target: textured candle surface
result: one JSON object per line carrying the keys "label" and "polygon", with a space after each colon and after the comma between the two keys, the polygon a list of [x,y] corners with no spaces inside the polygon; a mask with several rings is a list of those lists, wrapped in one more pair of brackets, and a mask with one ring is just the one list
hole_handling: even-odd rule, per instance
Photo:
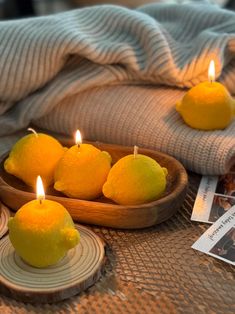
{"label": "textured candle surface", "polygon": [[10,152],[9,157],[5,160],[4,165],[5,170],[9,173],[14,175],[24,181],[28,185],[34,187],[36,183],[36,177],[40,174],[42,178],[45,186],[46,187],[52,184],[54,179],[54,171],[57,164],[60,159],[63,155],[66,149],[54,138],[50,136],[45,134],[40,133],[38,134],[30,134],[21,138],[13,147]]}
{"label": "textured candle surface", "polygon": [[57,262],[65,255],[68,250],[78,244],[79,240],[79,233],[75,228],[71,217],[65,208],[60,204],[56,202],[48,200],[44,200],[40,203],[37,199],[27,203],[19,209],[14,217],[10,219],[8,224],[10,240],[16,251],[23,259],[31,265],[37,267],[44,267],[55,264]]}
{"label": "textured candle surface", "polygon": [[185,122],[190,126],[197,129],[206,130],[210,130],[223,129],[229,125],[233,119],[235,115],[235,100],[231,96],[225,87],[221,84],[217,82],[203,82],[192,88],[185,95],[182,100],[178,101],[176,107],[177,111],[181,114]]}
{"label": "textured candle surface", "polygon": [[54,174],[55,181],[54,188],[59,191],[70,197],[78,198],[88,200],[92,200],[102,195],[102,187],[107,177],[111,167],[111,157],[108,152],[102,151],[90,144],[80,144],[79,146],[75,145],[70,148],[64,155],[59,162],[55,170],[55,176]]}

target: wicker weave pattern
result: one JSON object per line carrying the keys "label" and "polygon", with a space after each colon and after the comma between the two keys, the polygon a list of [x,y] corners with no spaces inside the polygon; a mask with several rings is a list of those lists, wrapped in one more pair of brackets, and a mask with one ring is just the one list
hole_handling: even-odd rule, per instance
{"label": "wicker weave pattern", "polygon": [[180,211],[171,219],[164,223],[148,229],[133,231],[127,231],[93,227],[92,229],[100,235],[108,243],[107,254],[108,259],[104,276],[98,283],[87,291],[66,301],[55,304],[36,305],[24,304],[2,296],[0,298],[0,313],[12,313],[16,314],[31,313],[102,313],[106,314],[135,313],[167,313],[235,313],[235,307],[234,301],[235,295],[235,269],[229,265],[191,249],[191,244],[206,230],[207,225],[189,221],[200,177],[190,173],[190,185],[186,199]]}

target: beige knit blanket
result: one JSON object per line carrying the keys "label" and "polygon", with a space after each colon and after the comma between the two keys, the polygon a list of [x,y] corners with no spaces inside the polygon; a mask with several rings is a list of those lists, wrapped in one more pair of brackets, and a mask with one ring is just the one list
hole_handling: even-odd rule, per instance
{"label": "beige knit blanket", "polygon": [[5,22],[0,22],[0,68],[1,72],[0,89],[0,153],[5,152],[30,124],[67,134],[71,136],[75,129],[80,128],[85,139],[140,146],[160,150],[176,157],[189,169],[204,174],[219,174],[226,173],[234,162],[235,150],[235,121],[227,129],[220,131],[206,132],[194,130],[186,126],[175,109],[175,103],[186,92],[181,88],[188,88],[206,79],[210,59],[215,59],[217,78],[235,95],[235,13],[223,10],[215,6],[201,5],[179,5],[155,4],[132,10],[115,6],[100,6],[81,9],[50,16]]}

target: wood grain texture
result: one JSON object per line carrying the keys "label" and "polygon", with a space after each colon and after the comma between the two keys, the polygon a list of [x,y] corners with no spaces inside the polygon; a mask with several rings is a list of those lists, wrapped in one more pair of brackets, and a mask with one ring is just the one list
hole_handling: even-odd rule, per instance
{"label": "wood grain texture", "polygon": [[10,215],[10,211],[0,202],[0,238],[1,238],[8,232],[8,228],[7,226]]}
{"label": "wood grain texture", "polygon": [[55,265],[41,269],[33,267],[27,264],[15,253],[8,236],[4,237],[0,242],[0,291],[6,295],[14,298],[18,300],[32,303],[36,302],[45,303],[43,302],[51,303],[65,299],[77,294],[91,286],[100,278],[105,259],[104,243],[96,234],[84,226],[76,225],[81,235],[81,241],[74,249],[70,250],[64,258]]}
{"label": "wood grain texture", "polygon": [[[139,149],[139,153],[147,155],[153,158],[162,166],[168,168],[167,185],[165,193],[160,199],[152,202],[140,205],[118,205],[107,199],[102,197],[93,201],[88,201],[77,199],[68,198],[51,188],[47,189],[46,194],[46,198],[59,202],[67,208],[74,220],[78,222],[125,229],[142,228],[151,226],[164,221],[173,215],[181,205],[185,197],[188,180],[187,174],[182,164],[172,157],[163,153],[147,149]],[[0,198],[5,204],[14,210],[18,210],[25,203],[35,198],[35,193],[32,188],[28,187],[20,180],[13,176],[6,173],[3,167],[3,159],[0,166]],[[108,151],[112,157],[113,163],[124,156],[133,153],[133,147],[130,147],[94,142],[92,144],[102,150]],[[62,140],[63,144],[69,146],[73,145],[73,141],[68,141]]]}

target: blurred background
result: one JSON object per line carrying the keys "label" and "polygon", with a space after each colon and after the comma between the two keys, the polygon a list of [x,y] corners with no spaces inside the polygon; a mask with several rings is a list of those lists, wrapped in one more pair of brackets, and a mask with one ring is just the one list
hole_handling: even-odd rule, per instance
{"label": "blurred background", "polygon": [[[130,8],[134,8],[141,5],[149,3],[158,2],[163,2],[180,3],[190,2],[190,0],[0,0],[0,20],[6,19],[21,18],[21,17],[36,16],[45,15],[68,10],[81,7],[93,5],[103,4],[107,3],[125,6]],[[208,1],[229,9],[235,9],[235,0],[208,0]],[[196,0],[193,2],[200,2],[200,0]]]}

